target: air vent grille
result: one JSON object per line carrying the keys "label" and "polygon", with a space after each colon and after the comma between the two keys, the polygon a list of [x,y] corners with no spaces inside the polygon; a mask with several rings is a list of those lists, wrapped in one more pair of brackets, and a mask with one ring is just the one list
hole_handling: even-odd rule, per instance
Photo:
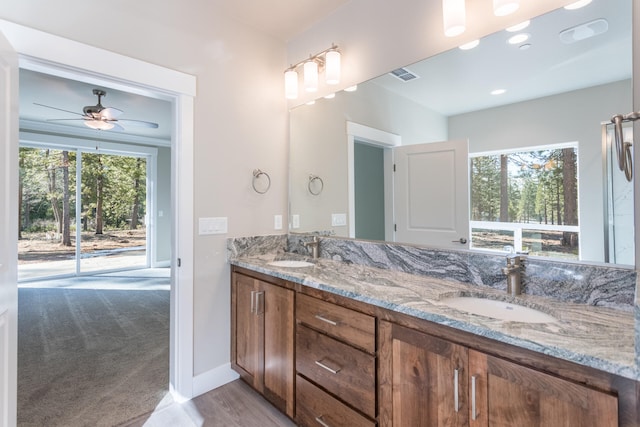
{"label": "air vent grille", "polygon": [[406,82],[419,78],[419,76],[409,70],[405,68],[399,68],[395,70],[394,70],[389,73],[390,74],[399,79],[405,82]]}

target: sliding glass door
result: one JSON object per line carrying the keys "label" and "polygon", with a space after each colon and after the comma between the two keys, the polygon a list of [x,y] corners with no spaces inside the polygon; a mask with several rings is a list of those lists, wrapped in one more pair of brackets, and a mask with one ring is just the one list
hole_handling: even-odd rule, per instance
{"label": "sliding glass door", "polygon": [[148,249],[149,245],[148,218],[147,213],[150,202],[148,187],[150,182],[149,176],[150,162],[154,157],[144,153],[135,153],[131,150],[119,152],[115,150],[61,149],[42,146],[21,146],[20,151],[20,216],[19,263],[18,268],[20,280],[32,280],[47,277],[149,267]]}

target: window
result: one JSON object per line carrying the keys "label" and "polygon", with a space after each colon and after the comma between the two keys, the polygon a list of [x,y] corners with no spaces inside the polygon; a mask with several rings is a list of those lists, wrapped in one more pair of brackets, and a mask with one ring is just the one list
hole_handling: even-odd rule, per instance
{"label": "window", "polygon": [[525,251],[532,255],[579,259],[579,238],[577,176],[578,151],[576,143],[536,147],[529,149],[504,153],[484,153],[471,155],[471,202],[470,206],[471,248],[507,251]]}

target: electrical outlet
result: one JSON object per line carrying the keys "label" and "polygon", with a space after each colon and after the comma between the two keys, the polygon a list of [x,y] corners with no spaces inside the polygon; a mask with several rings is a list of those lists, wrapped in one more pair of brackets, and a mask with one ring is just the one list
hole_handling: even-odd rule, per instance
{"label": "electrical outlet", "polygon": [[282,215],[274,215],[274,229],[277,230],[281,230],[282,228]]}
{"label": "electrical outlet", "polygon": [[227,233],[228,227],[227,221],[227,217],[215,217],[211,218],[199,218],[199,235],[225,234]]}
{"label": "electrical outlet", "polygon": [[346,226],[347,224],[347,218],[346,214],[332,214],[332,226]]}
{"label": "electrical outlet", "polygon": [[297,229],[300,228],[300,216],[299,214],[296,214],[292,215],[292,227],[293,229]]}

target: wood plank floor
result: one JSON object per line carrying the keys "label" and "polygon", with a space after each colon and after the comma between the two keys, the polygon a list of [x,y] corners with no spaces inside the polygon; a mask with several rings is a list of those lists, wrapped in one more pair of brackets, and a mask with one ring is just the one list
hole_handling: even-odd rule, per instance
{"label": "wood plank floor", "polygon": [[242,381],[237,380],[182,404],[173,403],[165,407],[125,425],[122,427],[164,427],[168,426],[177,427],[208,426],[241,427],[285,427],[296,426],[293,422]]}

